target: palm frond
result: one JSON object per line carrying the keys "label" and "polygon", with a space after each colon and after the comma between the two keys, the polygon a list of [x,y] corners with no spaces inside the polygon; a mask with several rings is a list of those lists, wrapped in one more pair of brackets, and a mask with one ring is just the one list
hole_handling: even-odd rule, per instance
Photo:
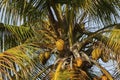
{"label": "palm frond", "polygon": [[120,38],[120,35],[117,34],[120,34],[120,30],[118,29],[113,29],[112,32],[111,31],[109,38],[110,36],[109,42],[108,40],[108,45],[109,45],[113,48],[116,53],[118,53],[120,52],[116,50],[119,50],[120,46],[119,43],[120,45],[120,40],[119,42]]}
{"label": "palm frond", "polygon": [[75,79],[80,80],[84,79],[82,80],[90,80],[90,78],[86,72],[80,68],[78,68],[75,64],[73,60],[73,63],[69,63],[69,61],[67,65],[67,59],[59,59],[58,63],[57,61],[57,65],[58,66],[54,65],[55,71],[53,71],[54,69],[50,71],[49,75],[52,80],[62,80],[60,79],[64,80],[69,79],[73,79],[74,80]]}
{"label": "palm frond", "polygon": [[104,74],[106,75],[109,80],[113,80],[113,79],[110,73],[105,69],[103,68],[105,67],[103,67],[96,62],[97,61],[91,60],[96,66],[100,68],[100,69],[103,73]]}
{"label": "palm frond", "polygon": [[41,79],[45,77],[45,75],[47,75],[49,71],[48,72],[48,68],[49,68],[51,67],[46,68],[41,62],[39,58],[38,60],[38,54],[35,52],[39,50],[39,48],[36,48],[26,44],[25,44],[23,45],[22,45],[9,49],[6,51],[0,54],[0,66],[1,64],[0,68],[1,66],[0,70],[2,77],[2,79],[5,79],[6,78],[11,80],[16,79],[20,80],[23,79],[29,80],[31,78],[39,78]]}
{"label": "palm frond", "polygon": [[1,36],[1,41],[3,41],[2,37],[3,38],[4,36],[4,42],[2,42],[2,45],[4,43],[4,46],[5,50],[11,47],[19,45],[21,43],[25,42],[26,40],[35,36],[35,34],[32,28],[21,26],[15,26],[3,24],[1,22],[0,29],[0,33],[4,35],[1,35],[0,38]]}
{"label": "palm frond", "polygon": [[[72,8],[74,7],[74,13],[73,15],[80,20],[78,16],[78,14],[81,14],[81,11],[87,15],[83,18],[81,19],[89,18],[90,22],[92,20],[97,22],[101,24],[101,22],[106,25],[107,24],[116,22],[117,18],[118,16],[119,18],[118,12],[119,6],[118,2],[120,1],[118,0],[110,1],[106,0],[108,1],[101,0],[103,1],[95,0],[78,0],[64,1],[66,0],[59,1],[57,0],[53,1],[39,0],[41,1],[32,0],[28,1],[24,0],[20,1],[14,0],[16,1],[2,0],[0,5],[1,7],[1,9],[2,15],[6,15],[6,19],[4,19],[6,23],[9,23],[18,22],[18,20],[19,18],[19,21],[24,22],[28,21],[35,22],[37,20],[43,19],[43,16],[40,15],[44,15],[44,18],[48,13],[45,11],[47,11],[47,7],[52,7],[55,12],[54,15],[56,15],[57,19],[59,19],[58,21],[61,23],[61,19],[63,23],[64,16],[62,16],[66,14],[66,11],[65,14],[63,8],[66,4],[68,7],[68,11],[72,9],[69,8],[73,7]],[[49,2],[50,6],[46,4],[48,4]],[[68,12],[67,14],[69,14]],[[61,25],[63,24],[59,24]],[[12,7],[9,7],[10,6]],[[45,13],[45,16],[44,14]]]}
{"label": "palm frond", "polygon": [[[26,50],[23,46],[19,46],[14,48],[13,48],[6,51],[0,54],[0,63],[1,67],[0,72],[2,72],[3,79],[6,77],[11,80],[12,80],[12,76],[15,76],[16,79],[20,79],[18,78],[23,77],[26,79],[27,79],[28,74],[26,74],[30,72],[32,67],[34,66],[34,62],[33,62],[31,57],[29,56],[32,55],[28,53],[28,55],[24,52],[26,52]],[[17,72],[21,71],[23,75],[21,75]],[[29,65],[27,69],[26,66],[28,65]]]}
{"label": "palm frond", "polygon": [[[7,24],[14,24],[18,25],[24,23],[22,22],[30,21],[34,21],[32,20],[36,21],[34,20],[39,19],[41,18],[41,15],[43,15],[43,11],[45,10],[46,2],[46,0],[38,0],[40,1],[32,0],[21,0],[23,1],[14,0],[10,1],[12,0],[2,0],[0,4],[1,9],[0,10],[1,10],[1,14],[2,14],[0,17],[1,17],[1,21],[3,21]],[[4,15],[5,17],[2,16]]]}
{"label": "palm frond", "polygon": [[[92,20],[98,23],[96,24],[99,24],[99,22],[106,25],[106,24],[109,25],[107,24],[112,23],[116,22],[117,17],[119,17],[119,13],[117,13],[118,11],[116,10],[119,10],[119,3],[118,5],[119,0],[115,0],[111,1],[105,0],[107,1],[102,0],[98,1],[100,0],[73,0],[69,1],[61,0],[62,1],[55,0],[56,3],[67,4],[72,7],[77,7],[74,9],[79,9],[76,11],[79,11],[79,10],[84,12],[86,13],[88,18],[90,19],[88,20]],[[79,12],[77,13],[81,14]]]}
{"label": "palm frond", "polygon": [[[119,61],[120,57],[119,58],[120,52],[119,50],[120,46],[120,35],[117,34],[120,34],[120,29],[113,29],[111,33],[110,34],[109,39],[107,45],[110,46],[113,51],[114,58],[117,62],[119,64],[120,63],[120,59]],[[119,65],[118,66],[120,67]]]}
{"label": "palm frond", "polygon": [[113,74],[113,75],[115,79],[115,80],[119,80],[120,74],[120,69],[118,69],[116,68]]}
{"label": "palm frond", "polygon": [[[111,59],[111,55],[120,64],[119,57],[119,40],[120,36],[116,34],[120,33],[119,29],[114,29],[110,32],[108,32],[107,38],[102,44],[101,40],[102,38],[100,35],[104,33],[106,29],[112,30],[111,26],[112,28],[116,24],[119,17],[119,10],[120,6],[118,2],[120,0],[20,0],[3,0],[0,2],[1,12],[1,21],[4,21],[5,25],[1,24],[0,27],[0,33],[2,48],[4,47],[8,50],[0,54],[0,72],[2,73],[3,79],[7,78],[11,80],[14,78],[18,80],[21,78],[26,80],[37,79],[48,79],[50,78],[54,80],[64,80],[69,79],[86,80],[90,80],[92,77],[88,73],[88,69],[90,69],[93,64],[89,64],[92,62],[100,68],[103,73],[111,80],[113,80],[110,74],[102,67],[97,63],[93,61],[90,61],[91,52],[96,58],[96,53],[99,57],[96,59],[92,57],[93,59],[98,60],[100,57],[103,61],[107,61]],[[47,64],[52,53],[56,54],[58,59],[66,59],[59,62],[59,60],[56,68],[56,63],[51,69]],[[58,50],[55,44],[58,39],[63,40],[64,46],[60,42],[58,46],[62,45],[63,50]],[[95,24],[96,27],[93,32],[89,31],[85,28]],[[20,25],[24,23],[21,27],[9,25],[6,24],[11,24]],[[103,26],[102,29],[96,31],[95,29],[98,29],[100,25]],[[24,44],[11,49],[7,49],[20,44]],[[84,59],[81,52],[85,52]],[[94,44],[98,41],[98,45]],[[86,62],[85,58],[88,60],[90,60]],[[29,27],[23,27],[27,25]],[[101,37],[98,39],[99,36]]]}

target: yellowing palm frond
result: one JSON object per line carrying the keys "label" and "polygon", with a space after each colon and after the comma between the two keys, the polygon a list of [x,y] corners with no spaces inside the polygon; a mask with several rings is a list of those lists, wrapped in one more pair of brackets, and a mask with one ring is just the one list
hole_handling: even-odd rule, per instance
{"label": "yellowing palm frond", "polygon": [[93,50],[92,53],[92,59],[98,60],[98,58],[100,58],[102,52],[100,51],[102,51],[101,48],[97,48]]}
{"label": "yellowing palm frond", "polygon": [[109,38],[110,36],[109,42],[108,40],[108,45],[112,47],[110,48],[113,48],[116,53],[120,51],[116,51],[119,50],[120,46],[120,34],[119,36],[120,32],[120,29],[113,29],[112,33],[111,31]]}
{"label": "yellowing palm frond", "polygon": [[58,76],[60,75],[61,67],[63,63],[63,61],[61,61],[58,65],[53,78],[52,80],[59,80]]}
{"label": "yellowing palm frond", "polygon": [[[51,71],[50,75],[51,73],[50,77],[52,77],[52,80],[68,80],[66,79],[75,80],[90,80],[90,78],[85,71],[77,67],[81,67],[79,66],[75,66],[73,62],[72,66],[74,67],[70,68],[71,66],[71,64],[66,64],[65,66],[64,61],[60,60],[60,62],[58,62],[57,69],[56,67],[55,72],[53,71]],[[66,68],[63,68],[63,64],[64,66]]]}
{"label": "yellowing palm frond", "polygon": [[28,47],[27,49],[26,45],[20,45],[22,46],[17,46],[19,47],[12,48],[0,54],[0,64],[1,66],[0,71],[2,74],[2,76],[6,77],[11,80],[12,80],[12,79],[14,76],[16,80],[17,79],[20,80],[18,79],[22,78],[27,80],[29,76],[31,73],[32,69],[35,65],[33,58],[33,51],[31,51]]}

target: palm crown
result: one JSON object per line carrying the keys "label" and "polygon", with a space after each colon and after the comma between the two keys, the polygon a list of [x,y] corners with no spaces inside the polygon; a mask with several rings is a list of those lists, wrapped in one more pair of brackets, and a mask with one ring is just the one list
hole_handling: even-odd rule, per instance
{"label": "palm crown", "polygon": [[[59,80],[75,79],[80,80],[84,79],[85,80],[97,79],[103,80],[103,78],[106,80],[112,80],[117,77],[111,75],[106,69],[99,64],[99,58],[104,62],[108,62],[109,60],[113,60],[119,64],[119,46],[120,42],[119,41],[120,37],[119,32],[120,34],[119,25],[120,27],[119,20],[119,8],[120,10],[119,0],[3,0],[0,2],[1,12],[1,19],[4,23],[0,23],[1,35],[1,51],[4,52],[0,54],[0,67],[1,77],[3,80],[7,78],[11,80],[29,80],[33,79],[34,80],[38,79]],[[96,75],[89,71],[94,64],[101,70],[103,75],[101,77]],[[119,65],[117,65],[117,69],[119,70]]]}

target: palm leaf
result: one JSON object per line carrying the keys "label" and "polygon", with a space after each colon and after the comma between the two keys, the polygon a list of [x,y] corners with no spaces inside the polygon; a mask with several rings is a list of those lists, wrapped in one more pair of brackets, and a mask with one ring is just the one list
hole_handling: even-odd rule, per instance
{"label": "palm leaf", "polygon": [[[107,24],[111,22],[112,24],[114,22],[112,18],[116,19],[118,15],[117,10],[118,8],[119,10],[119,3],[118,5],[119,0],[107,1],[109,0],[103,1],[105,0],[98,1],[100,0],[93,0],[95,1],[91,0],[73,0],[69,1],[61,0],[62,1],[55,0],[56,3],[66,4],[72,7],[77,7],[74,9],[79,9],[76,11],[80,11],[78,10],[82,11],[83,9],[83,12],[87,13],[89,20],[91,20],[96,21],[99,25],[99,21],[101,23],[102,21],[103,24]],[[113,17],[109,17],[112,15],[113,15]]]}
{"label": "palm leaf", "polygon": [[93,60],[91,60],[96,66],[100,68],[100,69],[103,73],[104,74],[106,75],[109,80],[113,80],[112,76],[111,75],[108,71],[105,70],[107,69],[105,69],[95,61]]}
{"label": "palm leaf", "polygon": [[[104,28],[90,34],[88,34],[89,32],[85,29],[87,24],[89,27],[91,23],[93,26],[93,24],[98,25],[97,29],[100,25],[108,25],[113,23],[117,23],[117,17],[119,17],[119,12],[118,10],[120,6],[119,7],[118,1],[120,0],[105,0],[107,1],[101,0],[68,0],[70,1],[64,0],[26,0],[21,0],[23,1],[17,0],[2,0],[0,4],[2,16],[5,15],[5,18],[1,17],[1,21],[5,20],[4,22],[8,24],[16,24],[16,25],[24,23],[26,23],[22,25],[29,26],[29,27],[20,26],[22,27],[20,27],[7,25],[2,25],[5,27],[1,27],[1,32],[8,36],[5,38],[6,42],[9,43],[8,41],[15,42],[15,44],[27,43],[30,45],[25,45],[11,49],[3,53],[1,57],[1,67],[2,65],[1,71],[3,76],[8,76],[6,77],[12,80],[11,75],[16,79],[20,79],[20,78],[28,80],[33,78],[36,79],[43,79],[46,75],[49,77],[47,74],[49,74],[48,68],[43,68],[46,63],[42,63],[45,54],[40,51],[46,52],[44,51],[49,50],[51,55],[51,51],[54,51],[55,47],[55,43],[57,39],[61,38],[66,41],[65,42],[65,46],[66,44],[64,51],[59,51],[57,55],[58,55],[58,58],[62,56],[58,54],[65,54],[64,57],[67,55],[71,56],[75,55],[80,57],[81,56],[79,52],[79,50],[86,51],[86,49],[88,49],[92,50],[90,47],[94,45],[94,41],[100,39],[94,39],[94,37],[104,32]],[[66,70],[62,70],[61,68],[62,64],[61,61],[55,69],[57,71],[53,72],[53,75],[55,75],[51,78],[54,80],[61,79],[65,80],[72,76],[72,79],[78,79],[89,80],[89,78],[86,72],[77,67],[72,71]],[[119,48],[117,43],[119,43],[119,36],[116,36],[116,33],[112,33],[109,33],[110,40],[107,45],[108,47],[113,48],[115,54],[110,53],[109,58],[111,54],[116,55],[118,51]],[[112,80],[110,74],[105,71],[106,70],[100,69],[106,74],[108,78]],[[32,53],[37,50],[40,57],[40,60],[38,56],[38,55]],[[20,71],[19,69],[17,72],[16,65],[19,66]],[[103,49],[108,49],[105,45]],[[90,46],[88,48],[87,46],[90,42]],[[80,40],[80,44],[76,42]],[[6,48],[10,48],[8,44]],[[13,75],[10,72],[10,71],[14,72]],[[8,38],[7,38],[9,35],[10,39]],[[39,50],[39,48],[41,49],[43,50]],[[82,67],[86,67],[86,65],[84,66]]]}
{"label": "palm leaf", "polygon": [[110,45],[115,51],[119,53],[120,52],[116,50],[119,50],[119,46],[120,42],[119,43],[120,36],[118,35],[120,32],[120,30],[118,29],[113,29],[110,35],[110,40],[108,41],[108,45]]}
{"label": "palm leaf", "polygon": [[[31,58],[26,54],[24,52],[25,49],[23,49],[23,46],[20,46],[13,48],[6,51],[0,54],[1,55],[0,58],[1,63],[0,61],[1,68],[2,67],[0,71],[4,71],[3,72],[4,75],[2,76],[10,78],[13,76],[11,75],[14,74],[16,79],[21,78],[19,77],[24,77],[26,79],[27,78],[27,74],[26,73],[30,71],[30,67],[31,67],[31,69],[34,64]],[[25,75],[21,75],[17,73],[19,70],[22,70],[22,73]],[[26,68],[26,65],[29,65],[29,68]],[[12,74],[10,73],[7,71],[12,71]],[[17,66],[19,67],[16,67]],[[4,73],[5,72],[7,73]],[[8,76],[9,75],[11,76]]]}
{"label": "palm leaf", "polygon": [[[38,0],[40,1],[32,0],[28,1],[24,0],[20,1],[16,0],[12,1],[8,0],[5,0],[1,1],[0,5],[1,9],[2,14],[1,12],[1,14],[6,16],[5,19],[2,15],[1,17],[1,21],[5,20],[3,21],[7,24],[15,24],[17,25],[21,23],[24,21],[24,22],[28,21],[32,21],[34,18],[34,20],[42,18],[40,16],[42,15],[44,10],[45,10],[46,2],[45,0]],[[18,22],[19,20],[19,23]]]}
{"label": "palm leaf", "polygon": [[26,40],[35,36],[35,34],[33,30],[33,29],[26,27],[22,26],[18,27],[20,26],[15,26],[3,24],[1,22],[0,30],[1,34],[3,34],[1,37],[2,41],[1,39],[2,42],[3,40],[2,37],[4,37],[4,43],[3,41],[4,44],[5,51],[7,48],[8,48],[18,45],[21,43],[25,42]]}
{"label": "palm leaf", "polygon": [[[96,1],[88,0],[78,0],[64,1],[66,0],[58,1],[59,0],[51,1],[42,0],[38,1],[34,0],[26,1],[24,0],[20,1],[14,0],[16,1],[2,0],[1,3],[1,10],[3,15],[5,12],[6,18],[7,19],[4,19],[7,24],[8,22],[6,21],[12,22],[10,23],[17,22],[19,21],[16,19],[20,19],[20,21],[24,20],[25,21],[29,21],[34,22],[32,21],[40,20],[43,14],[44,13],[45,13],[44,18],[46,14],[47,15],[46,11],[48,6],[50,5],[46,5],[49,3],[52,8],[53,6],[53,8],[55,12],[56,18],[60,20],[59,22],[61,22],[62,19],[63,21],[64,15],[63,17],[64,13],[62,13],[63,10],[57,7],[56,9],[56,5],[58,4],[61,5],[58,7],[63,7],[63,4],[69,6],[68,9],[68,11],[71,7],[75,7],[74,13],[75,17],[78,17],[79,19],[78,14],[82,13],[79,11],[81,11],[87,15],[87,16],[83,18],[85,19],[87,17],[89,18],[90,22],[92,21],[90,20],[97,21],[98,25],[100,23],[101,25],[101,22],[106,25],[107,24],[116,22],[116,20],[118,16],[117,10],[119,9],[119,4],[116,2],[119,2],[119,0],[110,1],[106,0],[107,1],[101,0],[103,1],[95,0]],[[75,14],[76,12],[77,14],[77,15]],[[16,16],[13,16],[14,14]],[[12,15],[12,18],[9,17],[11,17]],[[69,14],[68,12],[67,14]],[[112,15],[113,17],[111,17]],[[10,6],[12,7],[9,7]],[[113,19],[114,18],[114,21]],[[15,21],[12,21],[13,20]]]}
{"label": "palm leaf", "polygon": [[[5,77],[11,80],[16,79],[20,79],[18,80],[24,79],[29,80],[31,78],[44,78],[43,73],[44,75],[48,73],[46,71],[49,69],[45,68],[44,64],[43,66],[38,59],[35,59],[38,57],[36,53],[34,52],[40,49],[38,48],[37,48],[24,44],[26,45],[22,45],[9,49],[6,51],[0,54],[0,64],[1,66],[0,71],[3,77],[2,76],[3,80]],[[41,75],[40,73],[41,71]]]}

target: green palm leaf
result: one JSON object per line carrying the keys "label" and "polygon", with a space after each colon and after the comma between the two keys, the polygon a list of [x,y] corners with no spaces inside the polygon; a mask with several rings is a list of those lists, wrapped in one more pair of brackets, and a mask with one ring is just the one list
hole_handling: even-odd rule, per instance
{"label": "green palm leaf", "polygon": [[15,26],[3,24],[1,22],[0,30],[1,34],[4,34],[0,37],[4,37],[4,47],[6,47],[6,49],[11,47],[14,46],[19,45],[21,43],[25,42],[26,40],[35,36],[35,34],[33,30],[34,29],[32,29],[28,27],[20,26]]}
{"label": "green palm leaf", "polygon": [[[5,23],[8,24],[17,24],[22,23],[23,21],[27,22],[25,21],[30,21],[42,18],[40,16],[42,15],[46,5],[46,0],[38,0],[40,1],[32,0],[28,1],[24,0],[20,1],[16,0],[9,1],[11,0],[4,0],[2,1],[1,1],[0,5],[2,13],[1,14],[6,16],[5,18],[1,16],[2,18],[1,17],[2,22],[4,20]],[[19,20],[19,23],[18,22]]]}

